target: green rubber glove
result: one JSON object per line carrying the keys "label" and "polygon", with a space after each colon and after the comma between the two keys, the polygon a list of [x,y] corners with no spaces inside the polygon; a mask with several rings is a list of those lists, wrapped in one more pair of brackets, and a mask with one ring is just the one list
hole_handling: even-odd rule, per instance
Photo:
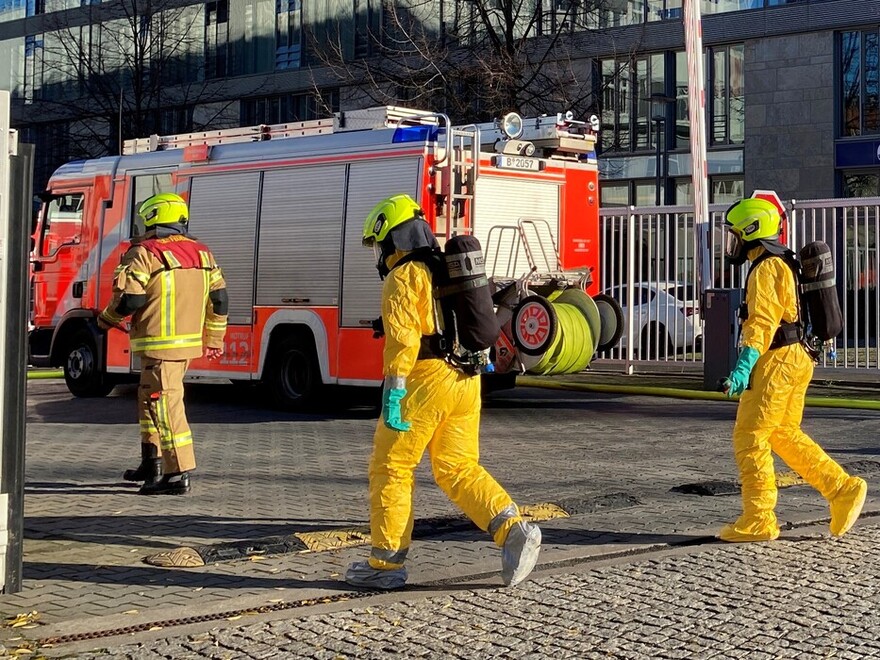
{"label": "green rubber glove", "polygon": [[411,423],[402,420],[401,407],[401,402],[408,392],[405,388],[388,388],[383,391],[382,417],[386,427],[399,432],[405,432],[409,431],[411,427]]}
{"label": "green rubber glove", "polygon": [[744,347],[740,354],[733,370],[724,383],[725,392],[728,397],[741,394],[748,386],[751,373],[760,355],[758,351],[751,347]]}

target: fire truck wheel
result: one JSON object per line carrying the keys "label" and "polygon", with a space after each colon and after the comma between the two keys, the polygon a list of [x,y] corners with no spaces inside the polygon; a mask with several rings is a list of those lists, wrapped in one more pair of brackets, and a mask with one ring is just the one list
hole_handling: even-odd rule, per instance
{"label": "fire truck wheel", "polygon": [[313,341],[303,333],[297,333],[282,340],[271,353],[265,380],[276,406],[282,410],[297,412],[308,410],[319,402],[323,385]]}
{"label": "fire truck wheel", "polygon": [[67,344],[66,355],[63,367],[65,381],[70,392],[76,397],[103,397],[110,393],[115,384],[107,377],[98,361],[98,354],[96,342],[91,332],[85,329],[81,329],[72,334]]}

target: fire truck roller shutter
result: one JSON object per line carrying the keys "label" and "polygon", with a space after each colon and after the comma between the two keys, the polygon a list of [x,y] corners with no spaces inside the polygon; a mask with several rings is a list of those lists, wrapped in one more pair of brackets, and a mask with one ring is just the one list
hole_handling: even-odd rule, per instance
{"label": "fire truck roller shutter", "polygon": [[192,179],[189,204],[190,210],[190,234],[202,241],[210,248],[222,270],[227,285],[229,324],[250,325],[252,321],[254,294],[254,268],[257,216],[257,203],[260,191],[260,172],[255,172],[214,175],[199,175]]}
{"label": "fire truck roller shutter", "polygon": [[[515,232],[493,233],[490,241],[490,229],[494,226],[504,226],[517,227],[518,221],[525,218],[546,220],[551,236],[540,235],[541,243],[546,244],[550,237],[559,246],[560,184],[550,181],[532,181],[520,179],[509,179],[488,175],[481,175],[476,182],[475,206],[473,234],[481,242],[486,259],[486,271],[489,276],[517,278],[528,272],[529,265],[523,248],[510,259]],[[546,265],[539,258],[536,264],[541,271],[556,270],[556,263]],[[538,245],[538,240],[532,240],[533,245]]]}
{"label": "fire truck roller shutter", "polygon": [[340,326],[345,327],[370,327],[369,323],[380,316],[382,283],[378,277],[372,252],[363,248],[362,241],[364,220],[375,205],[387,197],[402,193],[408,194],[421,203],[425,203],[419,187],[423,171],[423,158],[406,157],[351,163],[349,170],[345,215],[346,219],[343,248],[343,271],[341,293]]}
{"label": "fire truck roller shutter", "polygon": [[346,165],[311,165],[271,170],[264,173],[260,213],[256,300],[258,305],[274,306],[334,306],[339,304],[339,277],[345,192]]}

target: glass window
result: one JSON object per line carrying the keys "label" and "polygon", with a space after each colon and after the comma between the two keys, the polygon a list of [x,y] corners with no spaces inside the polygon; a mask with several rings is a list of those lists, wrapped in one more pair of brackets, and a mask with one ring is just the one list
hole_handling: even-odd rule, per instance
{"label": "glass window", "polygon": [[240,123],[244,126],[252,126],[262,124],[275,124],[309,120],[327,116],[339,110],[339,97],[338,90],[322,90],[319,96],[311,93],[301,94],[290,94],[259,98],[242,99],[240,106]]}
{"label": "glass window", "polygon": [[637,97],[635,102],[634,131],[634,149],[644,149],[649,147],[649,114],[651,110],[651,102],[650,98],[651,90],[650,81],[648,73],[648,59],[639,59],[635,64],[635,73],[636,79],[635,88]]}
{"label": "glass window", "polygon": [[843,180],[842,191],[843,196],[848,198],[863,197],[871,197],[880,196],[880,175],[872,172],[845,172],[842,176]]}
{"label": "glass window", "polygon": [[64,194],[54,197],[46,204],[40,244],[40,256],[52,256],[63,245],[78,242],[80,237],[83,217],[84,197],[83,193],[74,193],[70,194]]}
{"label": "glass window", "polygon": [[614,184],[600,183],[600,198],[602,207],[620,207],[629,205],[629,185],[625,183]]}
{"label": "glass window", "polygon": [[[657,189],[656,180],[649,182],[635,182],[635,206],[655,206]],[[664,192],[661,186],[661,204],[664,204]]]}
{"label": "glass window", "polygon": [[0,23],[19,19],[26,17],[26,7],[29,3],[25,0],[3,0],[0,4]]}
{"label": "glass window", "polygon": [[354,58],[364,58],[374,54],[379,43],[381,19],[381,11],[377,0],[354,0]]}
{"label": "glass window", "polygon": [[842,136],[860,135],[861,129],[861,32],[846,32],[841,35],[841,50],[840,54],[841,80]]}
{"label": "glass window", "polygon": [[652,21],[676,19],[681,19],[682,15],[682,0],[648,0],[648,7],[647,20]]}
{"label": "glass window", "polygon": [[586,5],[595,7],[599,14],[599,28],[602,29],[642,23],[644,21],[643,4],[641,0],[610,0],[596,5]]}
{"label": "glass window", "polygon": [[745,197],[743,179],[738,177],[737,178],[727,177],[728,178],[713,177],[711,180],[711,203],[732,203]]}
{"label": "glass window", "polygon": [[228,0],[217,0],[205,3],[205,60],[206,78],[221,78],[229,75],[228,46],[229,37],[228,28]]}
{"label": "glass window", "polygon": [[167,192],[175,192],[170,173],[158,173],[160,174],[143,175],[134,177],[133,188],[130,231],[130,236],[140,236],[144,234],[145,227],[137,212],[141,204],[154,195]]}
{"label": "glass window", "polygon": [[865,53],[864,72],[865,84],[863,110],[864,124],[864,132],[870,134],[880,131],[880,88],[880,61],[877,60],[880,53],[880,33],[876,32],[865,33]]}
{"label": "glass window", "polygon": [[25,39],[19,36],[18,38],[0,41],[0,62],[4,63],[0,68],[0,89],[9,90],[15,98],[22,97],[24,93],[23,85],[24,81]]}
{"label": "glass window", "polygon": [[691,179],[681,179],[675,181],[675,204],[680,205],[688,205],[693,203],[693,187]]}
{"label": "glass window", "polygon": [[728,46],[709,49],[710,68],[708,72],[709,85],[711,97],[710,114],[710,144],[721,144],[742,143],[744,136],[743,60],[743,45]]}
{"label": "glass window", "polygon": [[742,43],[729,48],[729,85],[728,89],[729,99],[728,113],[729,125],[729,143],[742,144],[744,140],[745,112],[744,91],[744,47]]}
{"label": "glass window", "polygon": [[710,72],[712,79],[711,97],[712,101],[712,132],[711,139],[714,144],[726,142],[727,126],[727,53],[725,49],[714,50],[712,58],[712,68]]}
{"label": "glass window", "polygon": [[690,132],[688,94],[688,70],[685,52],[681,51],[675,54],[676,105],[675,118],[676,125],[675,130],[675,148],[685,150],[689,148],[689,136]]}
{"label": "glass window", "polygon": [[600,138],[603,151],[618,151],[647,150],[656,144],[651,118],[651,94],[665,92],[664,57],[661,53],[628,60],[604,60],[600,62],[602,106],[601,110],[602,124]]}
{"label": "glass window", "polygon": [[601,95],[602,101],[600,138],[606,150],[615,148],[616,143],[614,136],[617,124],[616,113],[616,83],[615,68],[616,64],[614,60],[604,60],[600,62],[601,80]]}
{"label": "glass window", "polygon": [[302,31],[301,0],[276,0],[276,69],[299,68],[301,64],[302,46]]}

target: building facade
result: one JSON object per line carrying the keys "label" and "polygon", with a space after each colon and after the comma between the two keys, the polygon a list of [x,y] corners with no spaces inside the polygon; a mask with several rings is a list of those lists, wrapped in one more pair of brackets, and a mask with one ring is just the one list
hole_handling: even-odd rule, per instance
{"label": "building facade", "polygon": [[[344,59],[371,58],[386,6],[379,0],[217,0],[195,3],[183,0],[0,0],[0,86],[14,92],[14,122],[37,148],[37,183],[44,183],[53,169],[69,159],[115,152],[124,136],[303,120],[370,104],[366,97],[353,93],[330,74],[312,44],[333,40]],[[705,58],[710,202],[728,202],[759,188],[775,189],[785,199],[880,195],[880,3],[876,0],[702,0]],[[563,37],[593,89],[592,109],[601,118],[602,205],[688,204],[691,200],[687,82],[681,0],[604,0],[595,7],[594,30],[568,31]],[[436,0],[439,24],[467,13],[461,7],[481,0]],[[553,0],[542,32],[567,29],[552,19],[567,0]]]}

